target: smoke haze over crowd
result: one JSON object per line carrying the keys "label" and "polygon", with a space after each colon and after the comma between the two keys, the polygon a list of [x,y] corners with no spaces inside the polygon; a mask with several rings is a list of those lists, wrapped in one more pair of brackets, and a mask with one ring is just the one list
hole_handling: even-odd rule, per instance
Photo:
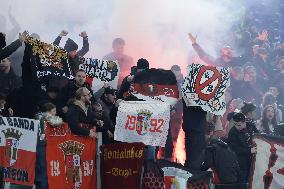
{"label": "smoke haze over crowd", "polygon": [[[235,20],[239,19],[242,15],[242,5],[241,1],[235,2],[228,0],[201,0],[197,1],[193,0],[180,0],[176,1],[166,0],[145,0],[141,1],[125,0],[121,1],[115,0],[102,1],[94,0],[85,0],[81,1],[69,0],[63,0],[59,1],[53,0],[48,1],[42,0],[30,0],[20,1],[14,0],[6,1],[2,0],[0,10],[2,16],[6,16],[10,6],[12,14],[21,25],[21,31],[27,30],[31,33],[38,33],[44,41],[51,42],[59,34],[62,29],[66,29],[69,32],[68,37],[73,38],[79,45],[82,41],[78,35],[81,31],[87,31],[89,38],[91,49],[87,56],[99,58],[111,51],[111,44],[113,39],[120,36],[126,40],[126,46],[125,53],[133,57],[135,62],[141,57],[147,58],[151,63],[151,67],[161,67],[169,69],[171,65],[178,64],[185,68],[187,63],[191,62],[191,57],[194,53],[187,35],[189,31],[198,35],[198,42],[212,55],[217,56],[219,47],[224,44],[228,44],[226,38]],[[64,39],[60,45],[64,46]]]}

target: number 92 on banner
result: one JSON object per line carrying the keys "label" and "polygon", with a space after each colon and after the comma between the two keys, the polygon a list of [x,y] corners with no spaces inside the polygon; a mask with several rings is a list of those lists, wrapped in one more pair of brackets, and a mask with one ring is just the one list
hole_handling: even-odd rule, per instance
{"label": "number 92 on banner", "polygon": [[114,136],[115,140],[125,142],[142,142],[146,145],[159,146],[164,146],[167,137],[169,125],[170,113],[170,106],[165,103],[156,102],[138,101],[133,101],[129,102],[124,102],[120,104],[119,109],[116,120],[116,126]]}
{"label": "number 92 on banner", "polygon": [[153,118],[148,121],[144,119],[146,118],[142,116],[134,116],[128,115],[127,117],[127,121],[125,125],[125,129],[136,131],[137,131],[138,134],[142,134],[143,131],[147,132],[147,131],[151,132],[155,132],[162,133],[162,128],[164,124],[164,119],[157,119]]}

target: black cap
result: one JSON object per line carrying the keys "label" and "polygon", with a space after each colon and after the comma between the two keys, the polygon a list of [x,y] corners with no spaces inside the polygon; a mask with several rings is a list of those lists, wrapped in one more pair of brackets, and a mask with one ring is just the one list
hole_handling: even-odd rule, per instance
{"label": "black cap", "polygon": [[116,90],[111,87],[106,87],[108,88],[105,88],[104,94],[108,94],[115,95],[116,94]]}
{"label": "black cap", "polygon": [[137,62],[137,69],[149,69],[149,63],[146,59],[142,58],[140,58]]}
{"label": "black cap", "polygon": [[65,44],[64,49],[68,52],[70,52],[78,49],[78,46],[72,39],[68,38]]}
{"label": "black cap", "polygon": [[244,105],[241,109],[241,112],[244,114],[248,114],[246,113],[251,112],[255,110],[256,110],[256,106],[251,102],[247,102],[249,103],[244,103]]}
{"label": "black cap", "polygon": [[0,32],[0,49],[4,48],[6,45],[6,37],[4,33]]}
{"label": "black cap", "polygon": [[235,113],[233,116],[233,120],[236,122],[245,122],[245,115],[242,113]]}

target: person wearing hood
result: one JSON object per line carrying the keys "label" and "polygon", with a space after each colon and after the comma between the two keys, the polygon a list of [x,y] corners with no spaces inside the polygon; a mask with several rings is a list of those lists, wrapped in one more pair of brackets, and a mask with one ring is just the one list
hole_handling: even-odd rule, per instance
{"label": "person wearing hood", "polygon": [[[88,36],[85,30],[78,35],[83,38],[83,47],[78,52],[78,46],[72,39],[68,38],[65,44],[64,49],[68,52],[71,57],[80,56],[84,56],[89,51],[89,47]],[[60,42],[62,38],[63,37],[68,35],[68,32],[66,30],[62,30],[58,37],[54,40],[53,44],[59,46]]]}
{"label": "person wearing hood", "polygon": [[[75,42],[70,38],[68,38],[64,46],[64,48],[67,52],[69,56],[69,59],[72,72],[75,73],[79,70],[78,65],[79,67],[79,57],[83,57],[89,51],[89,47],[88,36],[85,30],[78,35],[83,38],[83,47],[78,52],[78,46],[76,42]],[[68,33],[66,30],[62,30],[58,37],[54,40],[53,44],[59,46],[60,42],[62,38],[63,37],[68,35]]]}
{"label": "person wearing hood", "polygon": [[[72,39],[68,38],[64,46],[64,48],[68,54],[68,58],[69,64],[71,71],[74,77],[79,70],[80,58],[80,57],[84,56],[89,50],[89,45],[87,33],[84,31],[79,34],[83,39],[83,47],[78,52],[78,45]],[[68,79],[64,77],[58,76],[52,76],[48,83],[49,86],[55,86],[59,88],[60,89],[64,88],[68,82]],[[59,46],[60,42],[62,38],[63,37],[68,35],[68,33],[66,30],[62,30],[61,32],[55,40],[54,40],[53,44]]]}
{"label": "person wearing hood", "polygon": [[253,133],[247,128],[245,115],[242,113],[235,113],[233,116],[234,125],[232,129],[229,132],[227,141],[229,146],[235,153],[237,155],[238,161],[240,168],[240,174],[239,183],[247,183],[248,178],[252,159],[253,155],[257,152],[257,148],[252,144],[251,140]]}
{"label": "person wearing hood", "polygon": [[246,128],[248,129],[251,134],[259,133],[258,132],[258,131],[256,127],[256,109],[257,107],[252,103],[250,102],[246,103],[245,101],[243,108],[242,106],[241,111],[245,116]]}
{"label": "person wearing hood", "polygon": [[205,158],[201,169],[204,171],[208,170],[210,167],[213,171],[214,173],[214,182],[217,184],[221,184],[230,186],[236,189],[239,187],[237,186],[233,187],[233,185],[237,183],[239,178],[240,170],[236,154],[231,150],[227,143],[219,139],[211,139],[211,140],[205,150]]}
{"label": "person wearing hood", "polygon": [[27,31],[23,31],[25,32],[19,34],[19,39],[16,40],[10,44],[11,45],[6,46],[6,35],[4,33],[0,32],[0,61],[8,57],[20,47],[27,38],[29,36]]}
{"label": "person wearing hood", "polygon": [[130,74],[131,75],[126,76],[123,80],[120,88],[117,94],[117,98],[119,99],[123,99],[124,98],[124,94],[129,91],[132,82],[136,73],[149,69],[149,63],[147,59],[141,58],[137,61],[137,65],[134,70],[136,70]]}

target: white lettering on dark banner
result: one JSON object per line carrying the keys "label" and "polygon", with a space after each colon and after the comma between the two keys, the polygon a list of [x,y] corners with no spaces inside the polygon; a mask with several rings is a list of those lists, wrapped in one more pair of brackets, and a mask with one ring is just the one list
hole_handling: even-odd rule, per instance
{"label": "white lettering on dark banner", "polygon": [[118,75],[118,63],[114,61],[102,60],[98,59],[86,58],[81,58],[80,60],[81,64],[79,65],[79,69],[81,69],[85,71],[89,77],[94,78],[100,79],[102,81],[107,81],[109,82],[115,79]]}

